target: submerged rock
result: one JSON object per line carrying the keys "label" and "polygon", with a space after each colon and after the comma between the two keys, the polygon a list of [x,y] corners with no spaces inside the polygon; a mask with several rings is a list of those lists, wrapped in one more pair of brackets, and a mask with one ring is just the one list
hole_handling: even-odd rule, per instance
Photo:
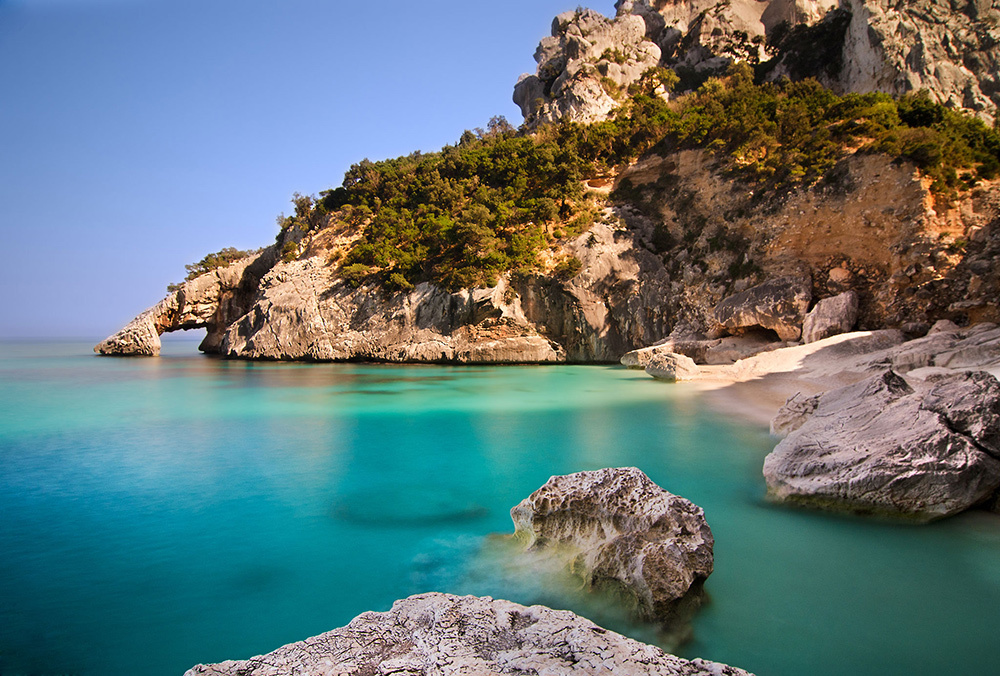
{"label": "submerged rock", "polygon": [[803,401],[793,400],[777,415],[774,430],[794,430],[766,457],[763,471],[772,499],[861,513],[883,514],[929,520],[952,515],[991,499],[1000,487],[1000,383],[986,372],[952,373],[929,376],[918,391],[891,369],[865,380]]}
{"label": "submerged rock", "polygon": [[510,511],[517,534],[528,540],[529,547],[563,546],[569,550],[573,567],[592,586],[609,586],[621,592],[634,604],[639,616],[669,624],[682,620],[700,604],[702,585],[713,570],[713,536],[700,507],[659,487],[637,468],[613,468],[554,477]]}
{"label": "submerged rock", "polygon": [[184,676],[281,676],[304,673],[315,676],[368,675],[428,676],[526,674],[609,674],[661,676],[750,676],[741,669],[699,659],[685,660],[603,628],[571,612],[554,610],[541,606],[526,606],[493,598],[428,593],[397,601],[388,612],[365,612],[346,626],[245,661],[232,661],[193,667]]}

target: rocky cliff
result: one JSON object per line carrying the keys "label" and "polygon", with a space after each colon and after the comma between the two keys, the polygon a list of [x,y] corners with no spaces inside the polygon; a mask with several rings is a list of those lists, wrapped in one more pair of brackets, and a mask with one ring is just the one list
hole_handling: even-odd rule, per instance
{"label": "rocky cliff", "polygon": [[563,13],[553,22],[551,36],[542,40],[534,56],[539,65],[536,74],[521,76],[513,97],[530,125],[564,118],[583,123],[606,118],[621,91],[636,82],[652,66],[668,66],[681,76],[680,89],[691,89],[737,60],[751,63],[768,79],[816,77],[838,92],[883,92],[897,95],[925,88],[939,102],[973,111],[987,122],[993,122],[1000,97],[1000,2],[987,0],[924,0],[902,3],[872,0],[618,0],[616,17],[610,19],[586,9]]}
{"label": "rocky cliff", "polygon": [[552,362],[613,362],[627,352],[678,335],[715,338],[744,330],[727,330],[714,311],[724,300],[768,279],[789,276],[803,280],[811,303],[851,290],[859,297],[858,326],[863,329],[900,328],[916,333],[942,318],[964,324],[999,320],[1000,281],[994,263],[1000,252],[1000,193],[989,183],[942,209],[911,165],[895,163],[880,155],[856,155],[840,163],[831,182],[760,202],[749,185],[724,178],[708,153],[687,150],[663,157],[653,154],[622,173],[617,180],[630,182],[631,200],[605,209],[599,221],[580,235],[555,242],[552,249],[580,260],[580,270],[567,280],[551,274],[505,275],[495,286],[450,292],[425,282],[411,291],[392,292],[372,286],[351,287],[327,259],[336,237],[324,228],[306,236],[295,259],[282,260],[274,246],[255,257],[193,279],[94,349],[104,354],[157,354],[160,332],[207,327],[203,351],[248,359],[418,361],[473,363]]}
{"label": "rocky cliff", "polygon": [[[698,362],[711,347],[714,362],[731,362],[747,352],[736,343],[705,344],[747,334],[760,346],[799,339],[806,316],[831,306],[833,297],[850,298],[851,319],[836,318],[836,330],[897,328],[919,336],[937,320],[948,319],[962,325],[999,320],[1000,182],[987,172],[954,177],[951,193],[932,192],[932,180],[905,157],[852,146],[817,180],[768,185],[739,172],[738,163],[754,161],[745,151],[736,160],[713,151],[660,143],[643,156],[582,180],[570,172],[560,180],[584,195],[575,206],[550,200],[546,224],[528,223],[547,238],[533,268],[487,277],[490,286],[452,290],[427,282],[387,285],[374,278],[345,276],[342,263],[373,221],[370,213],[356,207],[351,218],[315,208],[264,252],[189,281],[94,349],[103,354],[156,355],[161,332],[207,327],[203,351],[247,359],[412,361],[466,363],[616,362],[626,352],[665,340],[688,341]],[[859,1],[836,8],[819,0],[708,4],[699,0],[685,3],[620,2],[614,19],[585,10],[560,15],[538,50],[539,74],[522,79],[514,92],[530,124],[556,119],[598,120],[616,106],[625,89],[657,64],[671,64],[683,77],[697,79],[736,58],[759,63],[777,48],[768,74],[816,70],[796,48],[813,44],[817,53],[835,43],[841,69],[819,74],[836,87],[898,91],[932,83],[936,98],[958,105],[953,89],[963,82],[963,104],[985,114],[985,101],[996,95],[996,50],[982,49],[992,37],[995,8],[978,3],[947,12],[933,3],[887,8]],[[763,319],[772,310],[759,304],[763,291],[775,280],[792,280],[794,316]],[[939,60],[933,68],[900,47],[902,41],[966,55],[958,71]],[[500,225],[489,236],[514,240],[513,226]],[[666,87],[652,83],[661,106]],[[352,181],[361,182],[367,169],[359,165]],[[590,218],[583,226],[572,225],[583,214]]]}

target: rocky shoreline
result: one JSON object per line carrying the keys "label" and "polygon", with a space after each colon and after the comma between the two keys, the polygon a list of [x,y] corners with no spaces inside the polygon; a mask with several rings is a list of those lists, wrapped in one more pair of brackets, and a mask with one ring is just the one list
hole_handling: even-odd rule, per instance
{"label": "rocky shoreline", "polygon": [[[686,660],[600,627],[574,613],[487,597],[426,593],[396,601],[388,612],[365,612],[343,627],[247,660],[195,666],[185,676],[282,676],[288,674],[340,675],[394,674],[398,675],[611,674],[677,676],[751,676],[741,669],[700,659]],[[612,587],[639,617],[677,635],[690,634],[689,620],[700,604],[703,582],[712,573],[714,539],[700,507],[659,487],[637,468],[612,468],[554,477],[511,510],[515,539],[530,550],[556,550],[565,574],[581,580],[588,589]]]}
{"label": "rocky shoreline", "polygon": [[628,676],[751,676],[742,669],[698,659],[688,661],[602,628],[573,613],[540,606],[527,607],[501,599],[429,593],[397,601],[387,613],[365,612],[346,626],[244,661],[229,661],[213,665],[198,665],[186,672],[185,676],[284,676],[297,673],[315,676],[381,675],[385,676],[541,674],[622,674]]}
{"label": "rocky shoreline", "polygon": [[[625,356],[623,361],[656,377],[687,382],[719,410],[768,424],[773,434],[785,438],[766,459],[763,471],[772,500],[835,510],[928,521],[975,507],[995,508],[1000,497],[1000,382],[1000,327],[984,323],[963,329],[943,321],[922,338],[906,341],[900,331],[859,332],[838,335],[805,345],[775,348],[727,365],[697,365],[689,358],[672,353],[672,342]],[[683,368],[663,366],[683,363]]]}

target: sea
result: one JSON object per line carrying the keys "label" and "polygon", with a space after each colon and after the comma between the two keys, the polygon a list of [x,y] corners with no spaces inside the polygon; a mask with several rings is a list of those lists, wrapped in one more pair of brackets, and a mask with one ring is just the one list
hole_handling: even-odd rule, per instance
{"label": "sea", "polygon": [[[659,642],[682,655],[730,663],[763,676],[1000,674],[1000,516],[975,511],[923,527],[794,509],[767,502],[760,467],[776,441],[766,429],[705,406],[693,389],[613,366],[469,366],[261,363],[224,360],[199,354],[191,341],[166,342],[161,358],[95,357],[89,342],[0,343],[0,675],[179,676],[195,664],[247,658],[346,624],[364,610],[386,611],[394,600],[429,591],[482,595],[573,610],[609,628],[644,641]],[[655,483],[702,506],[715,537],[715,571],[705,585],[710,599],[694,618],[690,640],[677,647],[655,627],[633,621],[615,600],[589,591],[557,566],[523,552],[513,539],[509,510],[553,475],[616,466],[640,467]]]}

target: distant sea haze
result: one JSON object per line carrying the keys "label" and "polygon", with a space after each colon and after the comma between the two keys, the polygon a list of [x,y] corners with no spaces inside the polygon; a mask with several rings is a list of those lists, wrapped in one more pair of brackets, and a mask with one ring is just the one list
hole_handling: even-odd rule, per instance
{"label": "distant sea haze", "polygon": [[618,367],[464,367],[236,362],[204,357],[186,341],[165,343],[161,358],[95,358],[88,343],[0,344],[0,674],[177,675],[197,663],[250,657],[345,624],[363,610],[387,610],[393,600],[426,590],[485,595],[569,609],[643,641],[657,641],[656,629],[632,622],[612,604],[524,556],[509,541],[488,536],[513,532],[508,510],[553,475],[610,466],[638,466],[658,484],[703,506],[716,540],[715,571],[706,585],[712,601],[695,617],[694,640],[679,652],[724,662],[767,676],[996,673],[997,609],[1000,605],[1000,538],[988,516],[971,513],[922,528],[782,508],[764,502],[761,462],[774,443],[763,428],[736,425],[706,409],[689,386],[666,384]]}

